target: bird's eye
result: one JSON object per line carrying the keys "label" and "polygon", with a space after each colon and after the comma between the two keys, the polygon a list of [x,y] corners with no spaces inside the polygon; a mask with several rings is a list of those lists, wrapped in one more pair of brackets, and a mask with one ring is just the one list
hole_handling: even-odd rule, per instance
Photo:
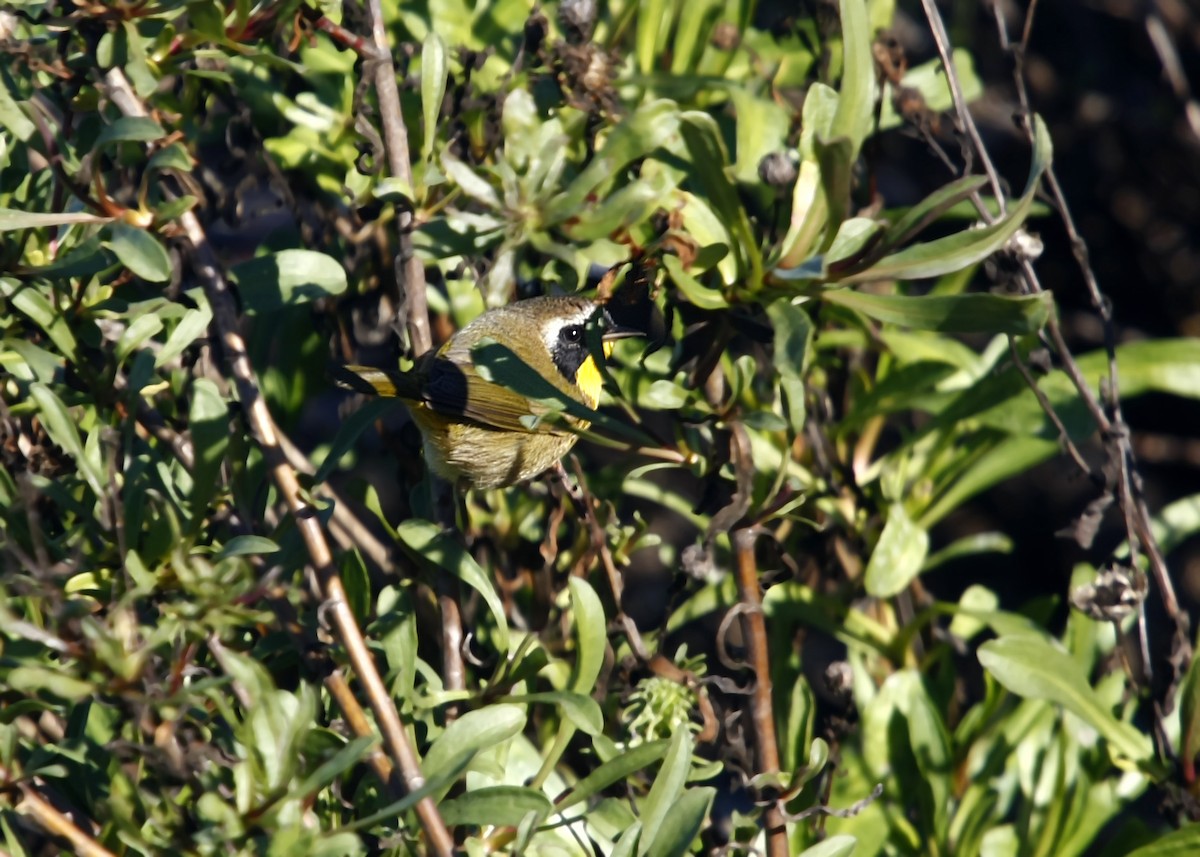
{"label": "bird's eye", "polygon": [[581,342],[583,337],[583,327],[580,325],[570,325],[563,328],[560,334],[561,339],[565,342],[571,344],[575,344]]}

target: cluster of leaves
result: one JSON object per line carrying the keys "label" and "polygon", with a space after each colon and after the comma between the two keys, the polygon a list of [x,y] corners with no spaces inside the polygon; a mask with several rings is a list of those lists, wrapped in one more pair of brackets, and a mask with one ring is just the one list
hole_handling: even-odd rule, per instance
{"label": "cluster of leaves", "polygon": [[[672,854],[724,844],[778,848],[761,819],[782,818],[792,854],[1081,854],[1116,823],[1107,854],[1127,854],[1155,836],[1126,810],[1146,790],[1193,786],[1200,682],[1191,673],[1155,741],[1144,724],[1159,701],[1115,663],[1138,613],[1099,619],[1075,611],[1055,636],[1050,604],[1002,605],[978,584],[950,604],[928,594],[921,576],[963,555],[1008,550],[1013,534],[979,534],[931,551],[931,529],[971,499],[1096,430],[1069,376],[1048,362],[1032,391],[1022,370],[1054,308],[1051,296],[990,289],[981,263],[1006,249],[1030,215],[1052,149],[1039,123],[1023,191],[1001,208],[977,176],[952,179],[924,200],[873,200],[869,140],[951,106],[936,62],[888,75],[872,42],[895,14],[889,0],[842,0],[836,20],[792,18],[771,30],[751,0],[578,2],[469,4],[460,0],[388,4],[385,23],[406,58],[400,105],[412,141],[413,179],[386,175],[371,86],[375,57],[353,37],[371,29],[356,9],[328,5],[142,1],[109,5],[16,2],[0,21],[0,493],[0,833],[10,854],[34,853],[52,828],[37,801],[68,808],[88,846],[130,853],[405,853],[427,847],[413,805],[428,796],[470,852]],[[610,398],[578,456],[587,516],[542,484],[469,496],[459,535],[422,520],[420,473],[404,465],[381,481],[359,436],[384,410],[370,407],[333,429],[325,362],[373,347],[395,358],[388,321],[400,301],[395,224],[412,216],[411,247],[429,274],[434,327],[444,332],[527,289],[578,291],[614,265],[666,315],[658,350],[623,341],[610,368]],[[344,667],[305,575],[310,560],[232,388],[209,294],[198,287],[179,219],[194,212],[236,283],[249,355],[274,421],[313,448],[305,487],[339,545],[346,590],[420,756],[426,787],[398,797],[365,764],[377,748],[348,728],[323,681]],[[1122,395],[1197,395],[1198,343],[1155,341],[1118,348]],[[679,577],[640,632],[625,613],[614,569],[648,556]],[[462,688],[443,675],[436,592],[459,581],[470,654]],[[1200,503],[1189,497],[1162,512],[1164,550],[1200,528]],[[746,672],[728,625],[741,621],[746,648],[765,626],[770,675]],[[769,682],[777,755],[744,688]],[[739,561],[759,572],[761,607],[731,573]],[[834,664],[802,645],[817,635],[837,642]],[[966,53],[954,57],[968,94],[980,90]],[[1099,378],[1106,354],[1078,357],[1085,379]],[[1195,827],[1172,835],[1180,853],[1200,845]],[[972,199],[1003,213],[977,229]],[[732,532],[754,532],[758,552],[737,552]],[[1080,565],[1071,588],[1092,586],[1098,570]]]}

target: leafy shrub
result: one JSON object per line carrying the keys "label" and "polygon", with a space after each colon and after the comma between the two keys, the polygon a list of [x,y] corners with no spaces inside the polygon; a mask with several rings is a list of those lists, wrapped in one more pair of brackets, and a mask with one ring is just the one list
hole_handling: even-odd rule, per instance
{"label": "leafy shrub", "polygon": [[[1074,358],[1063,346],[1051,294],[1038,288],[1026,231],[1053,154],[1044,126],[1030,117],[1030,169],[1010,199],[985,174],[956,176],[919,201],[878,198],[872,140],[904,125],[938,148],[962,119],[937,60],[911,69],[886,35],[893,4],[842,0],[839,13],[764,25],[767,12],[741,0],[528,4],[390,3],[385,27],[400,59],[398,98],[370,33],[371,8],[152,1],[108,6],[20,3],[1,13],[0,160],[3,580],[0,828],[11,854],[36,853],[66,840],[78,853],[398,853],[505,850],[522,853],[679,854],[726,844],[778,853],[1082,854],[1108,829],[1108,853],[1198,846],[1193,826],[1159,840],[1128,810],[1146,792],[1170,798],[1180,819],[1194,815],[1197,688],[1186,627],[1160,558],[1200,525],[1195,497],[1168,506],[1151,525],[1130,469],[1127,434],[1105,377],[1115,356],[1121,396],[1198,394],[1196,341],[1142,341]],[[578,503],[547,482],[467,496],[456,532],[441,527],[396,411],[375,403],[351,412],[324,377],[328,360],[400,360],[398,337],[421,349],[479,312],[532,290],[588,290],[602,283],[656,335],[619,345],[591,443],[578,446]],[[1020,533],[982,533],[941,545],[930,531],[982,492],[1099,434],[1116,482],[1095,492],[1124,511],[1132,536],[1110,569],[1076,568],[1065,625],[1044,602],[1008,606],[977,581],[952,602],[931,595],[926,575],[955,559],[1008,549]],[[1174,657],[1145,660],[1147,569],[1166,610]],[[625,567],[673,570],[669,592],[640,587]],[[981,91],[968,53],[953,55],[966,98]],[[1019,271],[1012,285],[989,280],[985,263],[1000,258]]]}

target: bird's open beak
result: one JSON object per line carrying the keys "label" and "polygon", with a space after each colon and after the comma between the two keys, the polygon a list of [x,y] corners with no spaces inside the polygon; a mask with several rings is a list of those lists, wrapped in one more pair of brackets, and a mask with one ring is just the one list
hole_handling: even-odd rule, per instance
{"label": "bird's open beak", "polygon": [[605,310],[602,316],[602,330],[601,337],[603,341],[608,342],[626,338],[639,337],[647,336],[645,332],[635,328],[619,326],[613,320],[610,314]]}

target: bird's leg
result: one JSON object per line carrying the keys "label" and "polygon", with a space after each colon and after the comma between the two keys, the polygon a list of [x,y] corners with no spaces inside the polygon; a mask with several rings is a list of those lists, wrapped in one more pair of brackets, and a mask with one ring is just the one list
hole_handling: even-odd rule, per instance
{"label": "bird's leg", "polygon": [[582,486],[572,480],[567,472],[563,463],[560,459],[549,472],[552,479],[558,482],[574,507],[577,514],[580,518],[586,519],[588,514],[588,504]]}

